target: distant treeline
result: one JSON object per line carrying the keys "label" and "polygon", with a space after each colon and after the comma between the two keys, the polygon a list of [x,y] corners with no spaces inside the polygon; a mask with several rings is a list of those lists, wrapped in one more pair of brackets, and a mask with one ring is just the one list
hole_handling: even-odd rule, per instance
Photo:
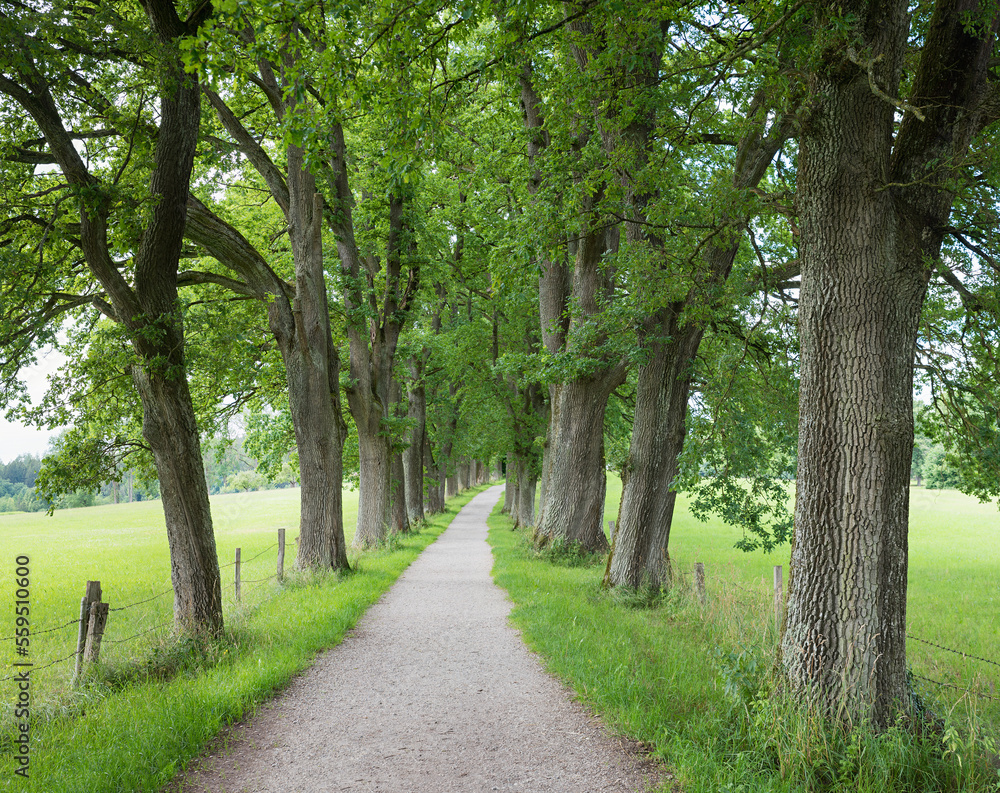
{"label": "distant treeline", "polygon": [[[243,451],[241,440],[229,441],[205,441],[203,445],[205,473],[210,494],[259,490],[292,486],[297,484],[298,474],[287,462],[276,475],[270,478],[257,471],[257,461]],[[8,463],[0,463],[0,512],[30,512],[46,510],[51,505],[46,500],[37,498],[34,491],[35,482],[42,465],[42,457],[23,453]],[[55,506],[59,508],[81,507],[112,503],[140,501],[159,498],[158,482],[143,482],[130,471],[126,471],[119,481],[105,483],[97,492],[81,490],[60,497]]]}
{"label": "distant treeline", "polygon": [[41,458],[28,454],[22,454],[6,464],[0,462],[0,512],[25,511],[35,511],[45,507],[35,499],[33,488],[38,472],[41,466]]}

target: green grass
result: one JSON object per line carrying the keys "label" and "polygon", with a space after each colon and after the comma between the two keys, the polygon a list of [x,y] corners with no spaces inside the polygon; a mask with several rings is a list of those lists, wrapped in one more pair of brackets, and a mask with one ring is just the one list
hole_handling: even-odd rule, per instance
{"label": "green grass", "polygon": [[[996,504],[983,504],[955,490],[930,490],[917,486],[911,489],[907,623],[909,635],[973,655],[1000,662],[1000,514]],[[768,554],[761,551],[746,554],[732,547],[739,537],[738,531],[717,520],[702,523],[691,515],[685,498],[680,495],[671,531],[670,552],[676,570],[688,577],[695,562],[705,563],[708,592],[722,592],[766,612],[773,593],[773,567],[781,564],[786,589],[788,578],[789,546],[783,546]],[[1000,700],[985,697],[1000,697],[1000,668],[910,639],[907,648],[908,661],[914,674],[974,692],[971,696],[953,689],[920,682],[922,694],[935,697],[939,704],[967,718],[976,715],[1000,731]],[[621,492],[620,479],[609,476],[605,521],[616,519]]]}
{"label": "green grass", "polygon": [[[295,575],[282,587],[272,582],[260,585],[249,605],[227,607],[227,636],[211,646],[187,646],[159,637],[145,646],[133,643],[119,655],[101,652],[107,666],[77,692],[68,687],[69,663],[39,673],[31,691],[36,705],[31,745],[32,789],[51,793],[158,790],[226,724],[245,716],[308,665],[317,652],[334,645],[419,553],[442,532],[478,488],[461,494],[419,531],[355,558],[353,574],[312,578]],[[170,583],[159,503],[60,511],[46,524],[33,515],[20,515],[16,535],[0,520],[0,540],[5,558],[24,552],[32,556],[33,622],[59,625],[67,611],[78,613],[85,579],[102,579],[105,601],[130,603],[155,594]],[[228,563],[237,544],[247,559],[276,542],[276,527],[296,527],[298,491],[270,491],[213,498],[220,561]],[[171,612],[170,596],[151,601],[141,617],[154,623]],[[43,644],[37,654],[32,642],[33,662],[60,652],[60,637]],[[345,493],[345,525],[355,525],[356,494]],[[119,629],[128,634],[146,625],[129,612]],[[0,758],[0,778],[12,780],[12,759],[6,751]],[[151,677],[143,672],[145,659],[157,658],[156,671],[173,673]],[[273,574],[274,555],[268,551],[260,576]],[[295,558],[290,530],[286,570]],[[14,702],[7,689],[4,704]],[[108,640],[115,637],[109,620]],[[245,579],[258,577],[248,569]]]}
{"label": "green grass", "polygon": [[[992,695],[995,668],[911,641],[909,658],[914,672],[975,690],[979,697],[927,685],[923,692],[948,726],[945,734],[919,739],[900,729],[878,737],[858,732],[852,738],[832,731],[780,698],[763,697],[773,666],[776,630],[770,604],[773,564],[784,564],[787,579],[788,547],[769,553],[744,554],[732,548],[737,533],[719,522],[702,523],[691,517],[682,499],[675,516],[670,548],[679,574],[690,571],[695,561],[706,563],[708,604],[701,608],[690,595],[691,576],[678,575],[676,590],[650,608],[647,600],[604,593],[599,585],[604,566],[579,567],[551,564],[532,551],[503,515],[490,517],[496,581],[508,590],[515,605],[513,619],[553,672],[563,678],[614,727],[649,744],[675,768],[683,791],[926,790],[992,790],[1000,780],[984,763],[983,744],[974,745],[967,729],[974,724],[987,743],[1000,735],[1000,712],[984,696]],[[981,505],[957,493],[914,489],[912,510],[909,618],[911,634],[993,659],[1000,657],[996,613],[998,555],[996,506]],[[615,519],[621,483],[609,479],[606,519]]]}

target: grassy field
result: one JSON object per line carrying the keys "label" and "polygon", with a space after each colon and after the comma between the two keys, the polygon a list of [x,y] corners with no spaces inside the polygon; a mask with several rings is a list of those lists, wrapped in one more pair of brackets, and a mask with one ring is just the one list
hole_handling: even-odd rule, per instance
{"label": "grassy field", "polygon": [[[14,599],[14,559],[21,554],[30,558],[32,632],[31,659],[39,668],[75,652],[77,637],[74,625],[47,633],[38,633],[71,622],[79,617],[80,603],[88,580],[101,581],[104,601],[113,609],[140,602],[139,606],[110,613],[102,655],[109,662],[136,655],[168,631],[173,609],[169,557],[161,502],[146,502],[60,510],[50,517],[42,513],[0,514],[0,602],[11,603]],[[228,615],[236,613],[233,563],[237,546],[241,548],[244,607],[256,603],[276,587],[273,581],[254,582],[276,573],[277,528],[286,528],[286,571],[294,562],[299,515],[299,492],[298,488],[212,496],[212,504],[218,554],[223,575],[224,608]],[[34,673],[38,694],[67,686],[72,676],[72,663],[60,663]],[[345,492],[345,523],[350,544],[357,513],[357,492]],[[0,661],[13,661],[13,642],[0,643]],[[0,638],[13,634],[13,617],[5,624],[0,616]],[[1,702],[10,702],[9,682],[0,685]],[[120,642],[147,631],[136,640]]]}
{"label": "grassy field", "polygon": [[[870,737],[835,735],[781,700],[761,696],[773,668],[776,631],[771,604],[772,566],[783,564],[787,578],[788,547],[769,553],[744,554],[732,548],[737,533],[719,522],[703,523],[692,518],[682,501],[675,516],[671,544],[679,586],[653,609],[647,602],[600,590],[603,565],[579,566],[552,563],[534,553],[505,517],[496,513],[490,520],[497,582],[508,590],[515,605],[513,619],[553,672],[563,678],[614,727],[645,742],[669,762],[678,776],[667,788],[688,793],[727,791],[995,791],[1000,778],[989,764],[989,742],[995,751],[1000,732],[1000,703],[986,698],[996,695],[997,667],[910,640],[908,650],[912,672],[974,692],[920,683],[922,693],[947,726],[945,734],[920,741],[903,729]],[[1000,520],[995,506],[981,504],[954,492],[913,489],[910,552],[909,623],[912,635],[994,660],[1000,659],[997,612]],[[708,603],[703,607],[691,596],[689,571],[697,560],[706,565]],[[610,479],[605,518],[616,518],[621,483]],[[980,741],[970,737],[969,725],[976,725]]]}
{"label": "grassy field", "polygon": [[[0,559],[9,560],[0,597],[11,598],[14,558],[21,553],[31,557],[32,622],[39,629],[63,624],[78,615],[85,579],[101,580],[105,600],[113,607],[147,601],[111,616],[102,653],[103,668],[74,691],[69,684],[73,664],[62,661],[32,676],[31,789],[55,793],[159,791],[225,724],[244,717],[309,663],[317,652],[337,643],[367,608],[385,592],[403,570],[448,524],[479,487],[450,500],[446,511],[414,533],[353,559],[354,572],[346,576],[304,577],[293,573],[282,587],[272,581],[250,582],[274,574],[276,528],[289,528],[286,571],[292,566],[298,519],[298,490],[226,495],[212,498],[220,563],[228,566],[238,545],[245,560],[260,554],[244,571],[244,603],[235,605],[230,565],[224,570],[227,636],[208,647],[170,641],[167,626],[120,645],[113,643],[170,620],[169,567],[162,515],[158,502],[61,511],[51,518],[34,514],[0,517]],[[32,637],[31,660],[41,667],[75,649],[74,627]],[[0,780],[15,780],[10,747],[14,691],[7,682],[2,690]],[[357,495],[345,493],[345,525],[355,524]]]}
{"label": "grassy field", "polygon": [[[916,486],[911,491],[907,622],[909,635],[966,653],[966,658],[910,638],[907,649],[908,660],[914,674],[978,693],[978,697],[964,697],[954,689],[921,684],[945,701],[961,708],[986,711],[1000,732],[1000,700],[987,700],[984,696],[999,696],[1000,668],[968,657],[977,656],[1000,662],[1000,514],[996,504],[983,504],[954,490],[928,490]],[[732,548],[739,535],[720,521],[702,522],[692,517],[681,498],[671,533],[671,554],[679,571],[690,571],[695,561],[705,563],[709,592],[716,581],[720,585],[737,584],[756,593],[766,603],[773,592],[773,566],[782,565],[787,588],[789,551],[787,545],[769,554],[758,552],[747,554]],[[616,518],[621,482],[609,479],[608,519]]]}

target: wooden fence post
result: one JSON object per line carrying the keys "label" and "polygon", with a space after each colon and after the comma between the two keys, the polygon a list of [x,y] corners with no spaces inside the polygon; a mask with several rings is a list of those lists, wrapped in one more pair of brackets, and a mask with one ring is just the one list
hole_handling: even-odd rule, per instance
{"label": "wooden fence post", "polygon": [[285,528],[278,528],[278,545],[277,568],[277,578],[278,582],[282,582],[284,576],[283,572],[285,548]]}
{"label": "wooden fence post", "polygon": [[237,546],[235,554],[235,598],[238,603],[241,599],[241,549]]}
{"label": "wooden fence post", "polygon": [[109,610],[109,604],[101,602],[91,604],[84,660],[85,662],[94,663],[98,661],[101,642],[106,627]]}
{"label": "wooden fence post", "polygon": [[86,585],[85,594],[81,601],[81,606],[75,667],[73,682],[74,686],[78,682],[82,673],[82,667],[87,640],[90,617],[91,604],[101,601],[101,586],[100,581],[87,581]]}
{"label": "wooden fence post", "polygon": [[701,604],[706,604],[705,571],[704,564],[699,562],[695,564],[694,571],[695,587],[698,598]]}
{"label": "wooden fence post", "polygon": [[774,604],[775,626],[780,629],[780,625],[783,605],[782,584],[782,566],[778,565],[774,567],[773,577],[774,593]]}

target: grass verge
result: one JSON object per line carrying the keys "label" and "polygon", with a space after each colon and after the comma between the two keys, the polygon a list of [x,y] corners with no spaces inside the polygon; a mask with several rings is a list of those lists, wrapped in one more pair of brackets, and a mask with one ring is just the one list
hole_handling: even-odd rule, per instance
{"label": "grass verge", "polygon": [[511,521],[496,511],[488,520],[495,561],[494,578],[515,603],[511,617],[551,672],[568,682],[583,702],[597,711],[611,728],[644,742],[671,766],[676,776],[666,787],[688,793],[726,793],[766,791],[996,791],[999,778],[989,764],[989,738],[958,729],[947,721],[936,730],[919,736],[901,727],[877,736],[861,728],[849,734],[828,728],[773,692],[772,671],[776,633],[767,590],[719,586],[704,607],[691,596],[685,576],[668,595],[621,596],[600,589],[603,564],[573,565],[534,553],[523,534],[511,531]]}
{"label": "grass verge", "polygon": [[[80,689],[48,707],[42,717],[34,720],[31,742],[31,789],[55,793],[85,793],[158,791],[224,726],[245,717],[287,684],[294,675],[309,666],[316,654],[337,644],[362,615],[391,586],[406,567],[445,529],[459,510],[483,487],[468,490],[448,502],[445,513],[434,516],[415,533],[395,539],[384,548],[366,553],[354,562],[355,570],[346,576],[293,577],[254,609],[229,620],[225,639],[209,647],[165,643],[144,663],[131,662],[125,667],[106,667]],[[16,781],[10,756],[0,759],[0,777]]]}

